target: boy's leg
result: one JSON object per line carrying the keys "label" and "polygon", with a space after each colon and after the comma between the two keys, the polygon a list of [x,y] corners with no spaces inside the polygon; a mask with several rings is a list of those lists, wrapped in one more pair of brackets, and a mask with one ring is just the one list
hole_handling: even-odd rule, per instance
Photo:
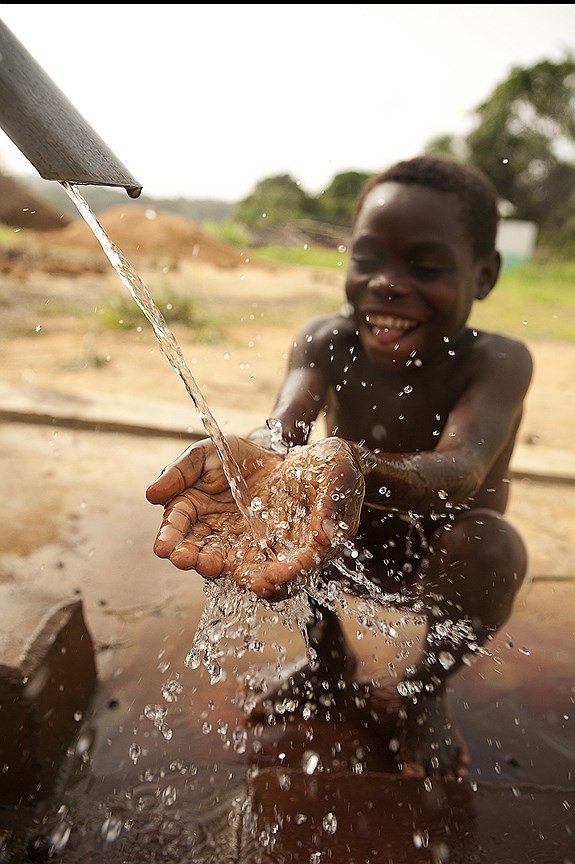
{"label": "boy's leg", "polygon": [[281,681],[267,681],[268,690],[260,695],[249,712],[252,719],[261,719],[272,714],[282,714],[297,711],[315,712],[320,706],[328,710],[337,702],[337,695],[353,684],[357,661],[349,648],[338,614],[310,598],[311,617],[306,626],[307,656],[294,670],[288,670]]}
{"label": "boy's leg", "polygon": [[403,698],[403,706],[399,714],[401,736],[394,743],[398,748],[398,758],[405,773],[437,773],[449,776],[465,776],[469,756],[448,714],[445,702],[445,687],[451,677],[475,657],[509,617],[515,597],[524,580],[527,567],[527,554],[521,537],[503,517],[491,511],[478,510],[467,512],[458,517],[449,530],[442,529],[434,536],[428,560],[420,570],[415,590],[417,598],[423,602],[427,618],[427,631],[420,658],[398,687]]}

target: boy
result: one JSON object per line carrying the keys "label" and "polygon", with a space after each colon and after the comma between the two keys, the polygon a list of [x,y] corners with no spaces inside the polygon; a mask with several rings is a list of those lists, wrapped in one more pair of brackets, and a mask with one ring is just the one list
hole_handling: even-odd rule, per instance
{"label": "boy", "polygon": [[[526,573],[527,557],[521,537],[504,518],[509,489],[507,472],[532,374],[532,358],[523,343],[497,334],[471,330],[467,323],[474,302],[484,300],[497,282],[501,258],[495,247],[498,218],[496,193],[487,179],[472,168],[446,158],[423,156],[396,164],[367,183],[356,202],[345,286],[347,310],[305,323],[294,340],[286,374],[268,428],[254,431],[249,439],[227,438],[251,493],[269,513],[271,559],[253,539],[232,498],[211,439],[192,445],[147,491],[149,502],[166,505],[155,553],[210,579],[226,573],[264,598],[277,599],[320,567],[327,572],[335,555],[345,554],[352,538],[367,577],[377,585],[423,607],[428,626],[420,658],[396,688],[398,761],[403,773],[465,777],[470,757],[448,714],[445,697],[446,683],[506,621]],[[295,673],[267,702],[268,711],[278,696],[302,700],[352,684],[356,665],[335,613],[313,602],[314,617],[307,628],[318,660]],[[324,413],[329,437],[311,446],[305,443],[317,417]],[[331,578],[344,578],[332,565]]]}

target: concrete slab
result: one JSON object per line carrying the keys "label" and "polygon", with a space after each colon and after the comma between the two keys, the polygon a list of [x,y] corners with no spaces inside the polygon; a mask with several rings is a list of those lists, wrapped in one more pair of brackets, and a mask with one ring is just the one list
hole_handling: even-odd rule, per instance
{"label": "concrete slab", "polygon": [[[203,583],[193,573],[183,574],[153,556],[151,546],[160,513],[144,500],[145,487],[177,449],[177,439],[109,432],[89,433],[15,422],[0,425],[0,468],[4,485],[0,521],[11,529],[0,537],[0,582],[33,604],[41,595],[79,598],[94,645],[99,687],[60,768],[64,780],[46,802],[0,808],[1,864],[21,864],[31,852],[69,864],[153,864],[293,861],[297,864],[313,861],[424,864],[566,864],[574,859],[575,730],[573,724],[574,680],[573,676],[575,579],[534,579],[519,598],[512,617],[487,656],[458,676],[450,696],[455,717],[474,758],[468,783],[445,789],[441,783],[406,782],[391,771],[387,736],[355,712],[329,719],[296,720],[262,728],[247,726],[237,699],[239,678],[254,667],[275,661],[281,644],[289,661],[303,654],[303,638],[280,622],[264,621],[262,653],[231,645],[224,659],[225,678],[213,685],[205,668],[189,669],[184,662],[204,610]],[[358,626],[353,618],[346,625],[365,673],[397,656],[397,646],[357,636]],[[0,606],[0,630],[8,631],[10,614]]]}

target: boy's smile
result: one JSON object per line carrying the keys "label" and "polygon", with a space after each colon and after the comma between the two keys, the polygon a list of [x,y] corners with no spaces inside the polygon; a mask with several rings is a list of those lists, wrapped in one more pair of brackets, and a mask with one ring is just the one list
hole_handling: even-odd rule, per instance
{"label": "boy's smile", "polygon": [[384,314],[376,312],[371,313],[367,312],[365,316],[366,323],[374,339],[381,345],[395,344],[409,331],[418,325],[417,321]]}
{"label": "boy's smile", "polygon": [[486,263],[474,257],[472,241],[460,216],[460,207],[457,196],[420,186],[386,182],[375,187],[366,198],[355,225],[346,277],[346,296],[353,309],[354,318],[362,344],[371,360],[378,365],[396,364],[403,365],[412,358],[429,359],[458,339],[464,330],[474,300],[485,296],[491,286]]}

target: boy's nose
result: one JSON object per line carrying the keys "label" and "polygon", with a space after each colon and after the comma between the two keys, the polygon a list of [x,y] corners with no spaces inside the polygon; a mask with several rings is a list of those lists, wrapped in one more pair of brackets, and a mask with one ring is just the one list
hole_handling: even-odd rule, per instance
{"label": "boy's nose", "polygon": [[404,294],[409,290],[404,278],[381,272],[372,277],[369,282],[369,288],[391,300],[396,296]]}

